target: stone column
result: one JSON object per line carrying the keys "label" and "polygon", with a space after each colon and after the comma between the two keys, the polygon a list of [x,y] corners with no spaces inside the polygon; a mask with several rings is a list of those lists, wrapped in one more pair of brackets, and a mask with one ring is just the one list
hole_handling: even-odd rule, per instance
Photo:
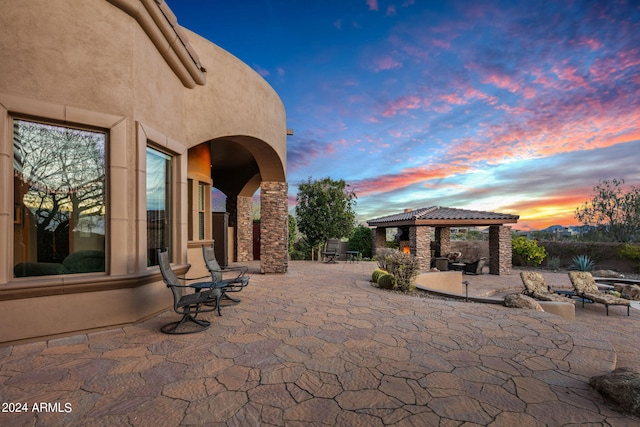
{"label": "stone column", "polygon": [[450,243],[451,236],[451,232],[449,227],[436,227],[435,231],[436,251],[436,257],[441,256],[439,257],[447,256],[451,251],[451,241]]}
{"label": "stone column", "polygon": [[426,272],[430,270],[431,257],[430,248],[430,227],[426,226],[411,226],[409,229],[409,238],[411,255],[414,255],[418,259],[420,271]]}
{"label": "stone column", "polygon": [[377,249],[386,247],[386,228],[382,227],[376,227],[374,231],[373,232],[375,233],[373,237],[373,252],[372,254],[375,258]]}
{"label": "stone column", "polygon": [[288,187],[286,182],[263,181],[261,185],[261,230],[260,255],[261,271],[264,273],[287,273],[288,264]]}
{"label": "stone column", "polygon": [[511,227],[502,226],[490,226],[489,233],[489,250],[490,254],[489,265],[489,270],[490,274],[500,275],[505,274],[511,274],[512,260]]}
{"label": "stone column", "polygon": [[236,201],[237,207],[237,211],[235,219],[236,234],[237,238],[235,248],[236,246],[236,261],[240,262],[253,261],[253,202],[252,197],[242,196],[237,196]]}

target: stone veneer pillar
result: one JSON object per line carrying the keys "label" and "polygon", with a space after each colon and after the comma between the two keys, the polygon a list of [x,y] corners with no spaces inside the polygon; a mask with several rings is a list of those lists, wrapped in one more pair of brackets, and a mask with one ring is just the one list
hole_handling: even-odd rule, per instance
{"label": "stone veneer pillar", "polygon": [[436,255],[438,257],[443,257],[448,255],[451,251],[451,232],[449,227],[435,227]]}
{"label": "stone veneer pillar", "polygon": [[237,196],[236,201],[237,208],[236,223],[235,225],[236,229],[236,261],[240,262],[253,261],[253,201],[252,197],[242,196]]}
{"label": "stone veneer pillar", "polygon": [[288,264],[288,187],[286,182],[265,181],[261,183],[261,228],[260,255],[261,271],[264,273],[287,273]]}
{"label": "stone veneer pillar", "polygon": [[376,256],[377,249],[386,247],[386,228],[382,227],[376,227],[374,231],[373,242],[373,251],[372,256]]}
{"label": "stone veneer pillar", "polygon": [[425,272],[430,270],[431,257],[430,246],[430,227],[426,226],[411,226],[409,229],[410,253],[418,258],[419,270]]}
{"label": "stone veneer pillar", "polygon": [[512,260],[511,228],[503,226],[490,226],[489,233],[489,250],[490,254],[489,267],[489,273],[497,275],[506,274],[511,274]]}

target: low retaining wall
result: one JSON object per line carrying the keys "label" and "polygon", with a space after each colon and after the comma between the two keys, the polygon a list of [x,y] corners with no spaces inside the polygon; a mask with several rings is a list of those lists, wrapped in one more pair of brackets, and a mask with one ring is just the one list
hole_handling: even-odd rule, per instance
{"label": "low retaining wall", "polygon": [[464,291],[462,281],[462,272],[458,271],[447,271],[445,272],[427,272],[419,275],[416,280],[416,285],[420,285],[430,289],[455,294],[464,295]]}

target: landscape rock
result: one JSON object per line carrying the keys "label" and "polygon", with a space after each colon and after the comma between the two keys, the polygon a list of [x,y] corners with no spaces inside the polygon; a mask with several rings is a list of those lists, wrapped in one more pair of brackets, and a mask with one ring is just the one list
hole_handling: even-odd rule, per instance
{"label": "landscape rock", "polygon": [[632,300],[636,300],[636,301],[640,300],[640,286],[636,285],[624,284],[614,284],[614,290],[620,293],[622,298]]}
{"label": "landscape rock", "polygon": [[599,376],[590,378],[590,385],[596,389],[601,395],[615,403],[623,410],[637,416],[640,416],[640,373],[630,368],[619,368],[606,375]]}
{"label": "landscape rock", "polygon": [[532,309],[538,311],[544,311],[540,304],[534,299],[528,296],[521,294],[510,294],[505,297],[504,304],[506,307]]}
{"label": "landscape rock", "polygon": [[623,278],[626,277],[622,274],[612,270],[596,270],[591,272],[593,277],[610,278]]}

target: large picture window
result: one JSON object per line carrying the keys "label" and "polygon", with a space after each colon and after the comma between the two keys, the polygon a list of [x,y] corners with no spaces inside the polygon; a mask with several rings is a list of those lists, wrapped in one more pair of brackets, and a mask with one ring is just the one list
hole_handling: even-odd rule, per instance
{"label": "large picture window", "polygon": [[14,208],[14,275],[18,277],[84,273],[105,271],[105,155],[106,133],[18,119],[13,120]]}
{"label": "large picture window", "polygon": [[171,256],[172,216],[172,157],[155,149],[147,147],[146,152],[146,198],[147,220],[147,232],[148,266],[157,265],[157,249],[168,249]]}

